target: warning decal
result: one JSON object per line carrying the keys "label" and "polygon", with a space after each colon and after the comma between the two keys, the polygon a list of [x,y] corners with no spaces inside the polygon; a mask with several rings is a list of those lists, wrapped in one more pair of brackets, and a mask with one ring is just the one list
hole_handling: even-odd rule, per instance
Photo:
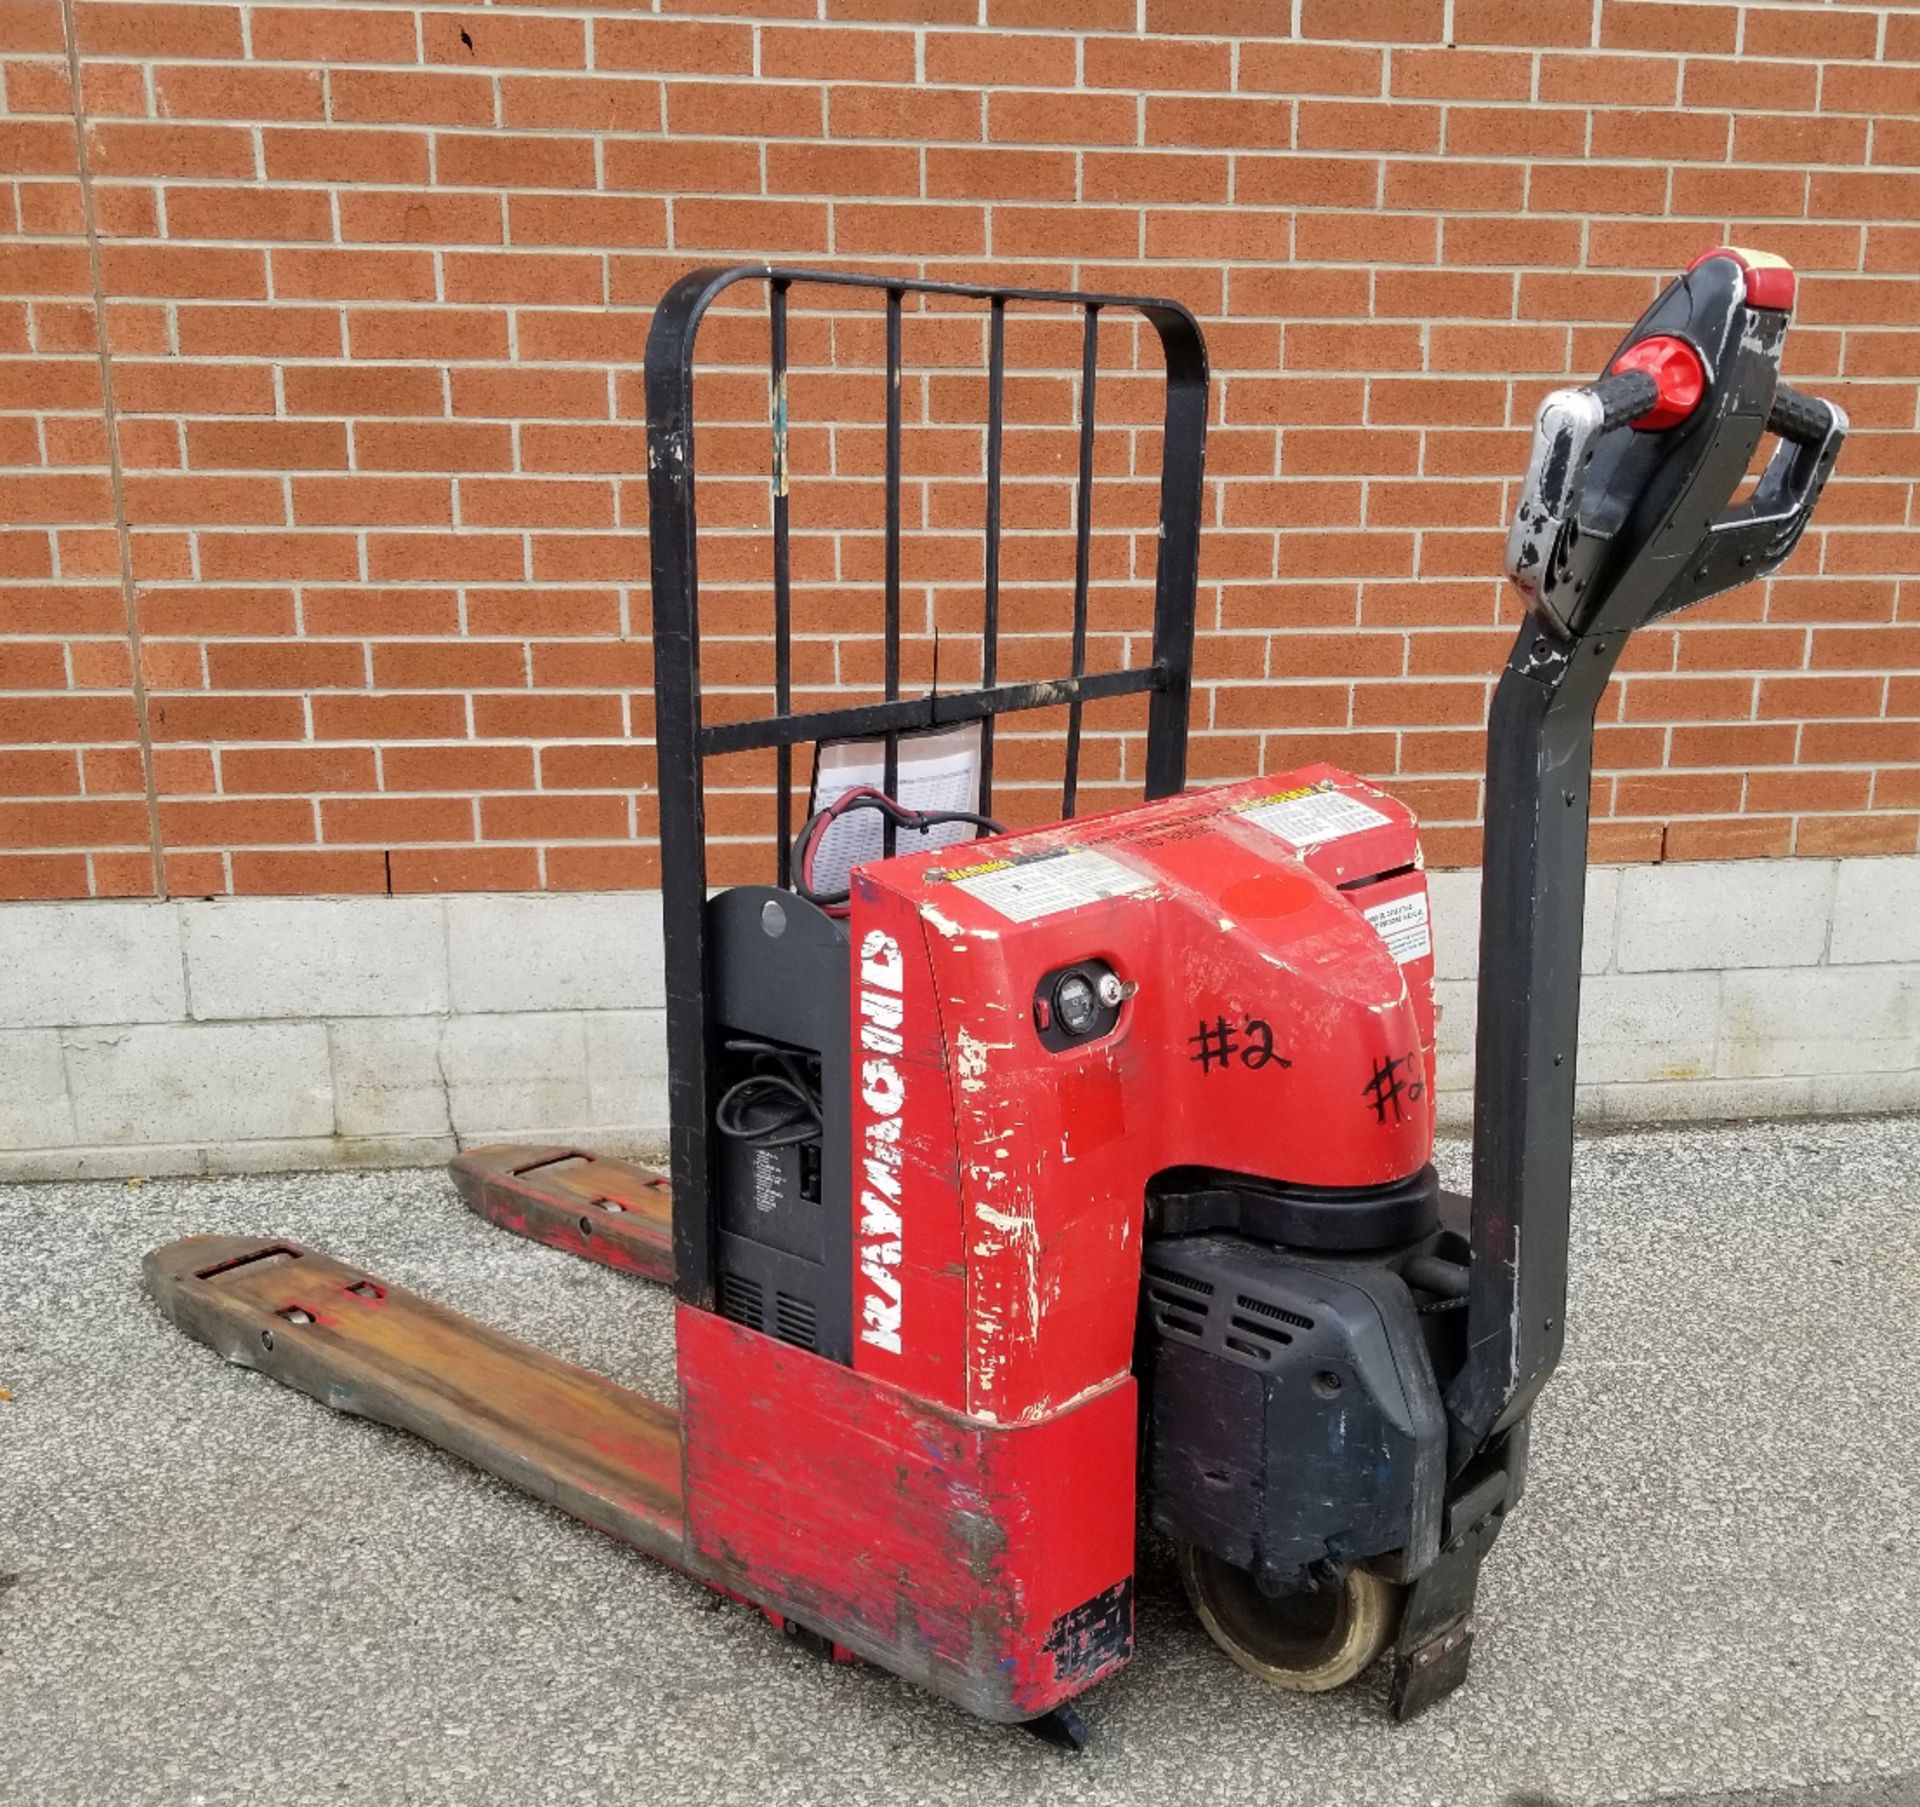
{"label": "warning decal", "polygon": [[1023,923],[1104,899],[1132,894],[1152,887],[1153,879],[1097,851],[1076,849],[953,880],[956,888],[972,895],[1012,922]]}
{"label": "warning decal", "polygon": [[1243,820],[1269,831],[1300,851],[1390,823],[1391,819],[1349,794],[1311,788],[1258,802],[1237,812]]}
{"label": "warning decal", "polygon": [[1381,937],[1396,963],[1405,964],[1426,957],[1432,950],[1427,893],[1421,891],[1363,910],[1363,916]]}

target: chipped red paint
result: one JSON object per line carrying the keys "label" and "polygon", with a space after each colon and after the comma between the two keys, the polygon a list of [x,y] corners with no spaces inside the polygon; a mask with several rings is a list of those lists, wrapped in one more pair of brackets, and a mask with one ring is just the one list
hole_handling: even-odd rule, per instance
{"label": "chipped red paint", "polygon": [[[1130,1371],[1145,1191],[1156,1173],[1190,1163],[1317,1185],[1366,1185],[1415,1173],[1431,1154],[1432,960],[1415,826],[1405,808],[1342,772],[1315,768],[861,870],[851,904],[855,1359],[845,1368],[683,1304],[678,1319],[690,1568],[993,1719],[1031,1718],[1113,1672],[1131,1652],[1136,1410]],[[1017,923],[957,882],[981,865],[1092,847],[1132,871],[1139,890]],[[1036,1033],[1031,1002],[1041,976],[1092,957],[1135,986],[1112,1033],[1080,1047],[1049,1049]],[[1302,851],[1247,814],[1290,799],[1365,810],[1378,820]],[[1231,1024],[1226,1057],[1206,1031]],[[1397,926],[1396,959],[1375,924]]]}
{"label": "chipped red paint", "polygon": [[594,1262],[650,1280],[670,1282],[673,1276],[670,1183],[654,1170],[565,1146],[497,1145],[464,1152],[450,1163],[449,1172],[469,1208],[505,1230]]}
{"label": "chipped red paint", "polygon": [[[1328,1187],[1369,1185],[1415,1173],[1429,1158],[1432,1134],[1433,1016],[1431,943],[1400,965],[1362,912],[1402,902],[1424,922],[1425,884],[1412,817],[1400,804],[1332,767],[1319,766],[999,840],[871,866],[857,876],[851,919],[854,947],[878,931],[905,949],[909,1032],[899,1354],[857,1345],[856,1368],[993,1423],[1034,1423],[1129,1371],[1144,1197],[1153,1176],[1178,1165],[1196,1165]],[[1070,848],[1096,848],[1149,880],[1145,889],[1018,924],[953,880],[990,856],[1017,860]],[[1137,987],[1112,1034],[1067,1051],[1044,1047],[1033,1027],[1031,997],[1044,973],[1095,956]],[[1383,820],[1300,853],[1246,813],[1288,796],[1351,798]],[[855,1161],[870,1114],[855,1096]]]}
{"label": "chipped red paint", "polygon": [[1131,1576],[1133,1561],[1134,1388],[1130,1379],[1034,1427],[998,1428],[965,1418],[712,1315],[682,1305],[678,1313],[689,1559],[696,1572],[994,1720],[1036,1717],[1121,1665],[1124,1647],[1090,1670],[1047,1648],[1054,1622]]}

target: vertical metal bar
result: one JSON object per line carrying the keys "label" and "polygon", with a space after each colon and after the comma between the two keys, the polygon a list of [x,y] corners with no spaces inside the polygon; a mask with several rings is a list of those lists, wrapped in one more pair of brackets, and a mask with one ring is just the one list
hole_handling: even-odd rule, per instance
{"label": "vertical metal bar", "polygon": [[[789,521],[787,282],[775,279],[769,288],[771,464],[775,649],[775,712],[783,718],[791,713],[791,599]],[[775,827],[778,886],[790,885],[792,749],[785,741],[777,749]]]}
{"label": "vertical metal bar", "polygon": [[[898,699],[900,674],[901,390],[902,289],[890,287],[887,292],[886,341],[885,612],[885,697],[889,702]],[[888,796],[898,795],[898,734],[886,733],[883,788]],[[883,857],[894,856],[897,831],[891,818],[883,818]]]}
{"label": "vertical metal bar", "polygon": [[667,291],[654,313],[645,354],[651,577],[655,662],[654,703],[664,940],[675,1284],[680,1299],[711,1310],[715,1294],[716,1233],[707,1175],[709,1044],[705,926],[707,876],[703,768],[700,750],[701,706],[693,403],[695,334],[703,311],[734,273],[704,269],[684,277]]}
{"label": "vertical metal bar", "polygon": [[1525,622],[1497,687],[1489,722],[1476,1042],[1471,1279],[1467,1307],[1467,1360],[1445,1392],[1459,1460],[1523,1416],[1562,1351],[1567,1287],[1582,934],[1595,710],[1628,637],[1623,632],[1552,644],[1553,658],[1541,659],[1542,629]]}
{"label": "vertical metal bar", "polygon": [[1151,306],[1142,309],[1159,335],[1167,372],[1156,562],[1153,661],[1165,675],[1150,700],[1144,794],[1149,799],[1177,794],[1185,784],[1201,508],[1204,483],[1204,444],[1208,404],[1208,369],[1205,345],[1196,320],[1184,309]]}
{"label": "vertical metal bar", "polygon": [[[1006,305],[1004,296],[995,295],[991,303],[988,356],[989,374],[986,462],[986,507],[982,688],[991,689],[997,681],[1001,531],[1001,499],[1004,402]],[[991,817],[994,752],[995,719],[989,715],[982,724],[981,762],[977,810]]]}
{"label": "vertical metal bar", "polygon": [[[1076,505],[1076,538],[1071,673],[1076,678],[1085,674],[1093,469],[1098,305],[1088,304],[1084,316],[1078,485]],[[1062,815],[1071,818],[1075,812],[1082,723],[1082,702],[1076,697],[1069,706]]]}

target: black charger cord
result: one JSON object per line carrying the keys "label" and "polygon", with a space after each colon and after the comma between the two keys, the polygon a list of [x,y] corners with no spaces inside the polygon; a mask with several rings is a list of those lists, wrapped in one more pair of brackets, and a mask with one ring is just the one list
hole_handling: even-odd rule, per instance
{"label": "black charger cord", "polygon": [[794,1050],[760,1040],[730,1039],[723,1044],[727,1053],[751,1055],[755,1069],[724,1091],[715,1106],[715,1124],[722,1134],[757,1148],[777,1148],[818,1140],[822,1133],[822,1098],[816,1060]]}

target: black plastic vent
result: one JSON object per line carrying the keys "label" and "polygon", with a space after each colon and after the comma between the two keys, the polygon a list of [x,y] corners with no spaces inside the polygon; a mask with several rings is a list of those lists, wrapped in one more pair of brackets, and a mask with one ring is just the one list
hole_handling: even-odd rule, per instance
{"label": "black plastic vent", "polygon": [[723,1270],[719,1276],[718,1305],[722,1317],[774,1336],[794,1346],[818,1353],[820,1348],[818,1313],[816,1303],[798,1294],[774,1288],[760,1280],[735,1271]]}
{"label": "black plastic vent", "polygon": [[1145,1265],[1143,1309],[1152,1335],[1197,1346],[1244,1366],[1268,1370],[1299,1356],[1296,1345],[1310,1342],[1316,1329],[1316,1316],[1297,1308],[1314,1297],[1303,1271],[1263,1246],[1243,1238],[1205,1236],[1160,1238],[1150,1245]]}
{"label": "black plastic vent", "polygon": [[817,1345],[816,1309],[810,1302],[782,1292],[776,1294],[775,1333],[781,1340],[812,1351]]}
{"label": "black plastic vent", "polygon": [[[1229,1321],[1233,1331],[1258,1339],[1263,1343],[1278,1347],[1285,1347],[1293,1341],[1291,1333],[1276,1326],[1237,1314],[1232,1314]],[[1236,1340],[1230,1331],[1226,1339],[1230,1343]]]}
{"label": "black plastic vent", "polygon": [[1148,1270],[1156,1280],[1181,1288],[1202,1297],[1210,1296],[1215,1290],[1213,1283],[1199,1277],[1159,1267],[1153,1267]]}
{"label": "black plastic vent", "polygon": [[1212,1284],[1198,1277],[1151,1266],[1147,1271],[1146,1292],[1155,1326],[1161,1333],[1197,1342],[1204,1340],[1206,1320],[1210,1307],[1208,1295],[1214,1291]]}
{"label": "black plastic vent", "polygon": [[736,1273],[722,1271],[719,1281],[719,1304],[721,1315],[733,1321],[758,1329],[763,1325],[763,1291],[758,1282]]}
{"label": "black plastic vent", "polygon": [[[1241,1294],[1237,1297],[1236,1302],[1238,1308],[1299,1330],[1312,1330],[1314,1323],[1313,1319],[1281,1307],[1267,1301]],[[1283,1337],[1283,1341],[1292,1339]]]}

